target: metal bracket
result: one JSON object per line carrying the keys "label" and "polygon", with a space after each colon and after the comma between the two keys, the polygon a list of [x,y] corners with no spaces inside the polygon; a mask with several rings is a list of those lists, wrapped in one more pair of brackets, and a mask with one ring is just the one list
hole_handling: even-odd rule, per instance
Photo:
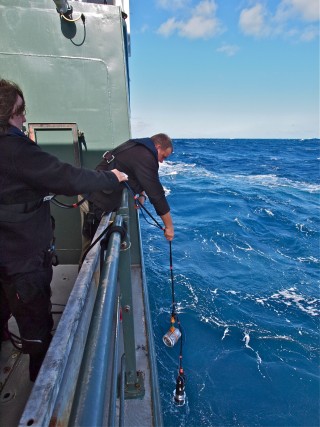
{"label": "metal bracket", "polygon": [[127,372],[125,376],[126,378],[125,389],[124,391],[125,399],[130,399],[143,398],[145,394],[144,379],[144,372],[140,371],[137,371],[136,376],[136,383],[127,383]]}

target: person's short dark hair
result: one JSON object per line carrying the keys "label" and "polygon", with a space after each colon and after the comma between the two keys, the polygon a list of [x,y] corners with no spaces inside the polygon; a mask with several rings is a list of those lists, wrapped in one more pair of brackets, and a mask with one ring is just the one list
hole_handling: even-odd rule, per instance
{"label": "person's short dark hair", "polygon": [[[9,80],[1,79],[0,82],[0,131],[5,132],[10,126],[9,121],[13,114],[18,114],[18,115],[23,113],[25,109],[25,103],[23,93],[19,86],[15,83]],[[18,96],[22,98],[23,102],[17,111],[13,111]]]}
{"label": "person's short dark hair", "polygon": [[171,138],[167,135],[163,133],[159,133],[152,136],[151,135],[151,139],[155,145],[160,145],[160,147],[164,150],[168,149],[169,148],[173,151],[173,144]]}

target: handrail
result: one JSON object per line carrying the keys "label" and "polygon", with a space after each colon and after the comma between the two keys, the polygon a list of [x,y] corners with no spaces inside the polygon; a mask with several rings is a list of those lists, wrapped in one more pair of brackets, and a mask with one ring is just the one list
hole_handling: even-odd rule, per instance
{"label": "handrail", "polygon": [[[131,268],[132,270],[130,227],[136,241],[133,246],[134,251],[141,249],[140,237],[137,239],[137,213],[129,202],[127,190],[123,191],[122,204],[113,223],[114,231],[109,233],[108,245],[101,272],[99,258],[100,244],[95,245],[88,254],[84,261],[32,391],[19,423],[19,427],[34,426],[39,427],[69,425],[86,426],[115,425],[117,420],[122,425],[126,424],[124,399],[142,399],[145,393],[144,372],[136,370],[136,347],[133,317]],[[148,409],[150,425],[162,426],[161,406],[158,393],[156,362],[150,353],[154,353],[154,344],[152,338],[152,328],[150,324],[146,328],[148,338],[146,342],[149,349],[149,363],[152,399],[147,398],[145,403],[150,402]],[[144,304],[148,303],[145,275],[142,267],[141,274]],[[95,238],[106,229],[110,216],[103,218],[96,233]],[[117,399],[118,376],[120,372],[121,394]],[[151,321],[148,306],[144,305],[146,320]],[[120,305],[122,309],[122,333],[120,333]],[[126,223],[127,232],[124,238],[122,231]],[[125,355],[121,358],[124,349]],[[150,390],[148,384],[148,397]],[[141,355],[139,361],[141,367]]]}
{"label": "handrail", "polygon": [[[99,426],[104,424],[103,420],[105,413],[105,399],[106,395],[111,395],[112,389],[111,390],[113,368],[108,370],[108,366],[113,366],[114,347],[113,326],[114,315],[117,305],[117,285],[119,258],[121,241],[121,236],[119,231],[111,234],[101,275],[100,283],[94,307],[94,314],[90,326],[77,387],[69,424],[79,426]],[[122,227],[123,221],[122,217],[118,215],[115,220],[114,227]],[[111,361],[110,365],[107,361]]]}
{"label": "handrail", "polygon": [[[69,417],[78,376],[80,370],[83,352],[92,314],[98,286],[100,245],[96,245],[88,254],[83,264],[78,276],[47,353],[19,423],[19,427],[32,426],[53,426],[60,422],[65,426]],[[104,217],[98,227],[97,234],[102,232],[106,227],[108,217]]]}
{"label": "handrail", "polygon": [[121,319],[120,312],[121,314],[120,303],[120,295],[117,302],[116,315],[117,323],[116,321],[114,345],[115,350],[114,354],[113,363],[112,378],[110,398],[109,413],[109,426],[115,426],[116,424],[117,406],[118,384],[119,360],[120,356],[120,329]]}

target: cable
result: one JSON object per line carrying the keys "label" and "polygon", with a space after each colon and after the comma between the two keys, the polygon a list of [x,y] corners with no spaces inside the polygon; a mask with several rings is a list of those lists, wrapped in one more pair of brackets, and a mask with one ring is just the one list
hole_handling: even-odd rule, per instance
{"label": "cable", "polygon": [[60,15],[63,19],[69,22],[75,22],[79,20],[80,19],[82,19],[83,21],[82,15],[84,14],[80,13],[78,17],[74,19],[70,19],[68,18],[63,14]]}
{"label": "cable", "polygon": [[127,188],[131,194],[132,194],[136,204],[137,205],[143,209],[154,222],[156,224],[152,224],[154,225],[159,228],[159,229],[164,230],[164,228],[152,215],[144,206],[139,200],[139,198],[134,192],[127,182],[123,182],[123,183]]}
{"label": "cable", "polygon": [[50,200],[52,203],[61,208],[67,209],[76,208],[78,207],[86,201],[86,199],[84,198],[77,202],[78,203],[68,204],[62,203],[62,202],[57,200],[55,194]]}
{"label": "cable", "polygon": [[16,350],[22,351],[22,341],[20,337],[14,334],[7,329],[6,331],[8,334],[10,340],[14,348],[18,349]]}
{"label": "cable", "polygon": [[170,273],[171,281],[172,299],[172,316],[177,316],[175,306],[175,300],[174,293],[175,295],[174,286],[173,268],[172,253],[172,243],[173,242],[169,241],[169,245],[170,261]]}
{"label": "cable", "polygon": [[97,238],[95,239],[84,253],[81,260],[81,266],[85,258],[88,253],[95,245],[109,230],[113,223],[114,222],[110,222],[109,224]]}
{"label": "cable", "polygon": [[[173,242],[169,241],[170,253],[170,269],[171,283],[172,301],[171,324],[169,331],[165,334],[163,338],[163,342],[169,347],[173,347],[177,342],[180,338],[179,360],[178,375],[176,379],[176,385],[175,389],[173,393],[174,399],[174,403],[179,406],[183,406],[185,403],[186,395],[185,390],[186,378],[182,364],[183,355],[183,351],[184,333],[180,321],[179,317],[176,311],[175,294],[174,279],[173,270],[172,243]],[[175,322],[177,322],[179,328],[175,328]]]}

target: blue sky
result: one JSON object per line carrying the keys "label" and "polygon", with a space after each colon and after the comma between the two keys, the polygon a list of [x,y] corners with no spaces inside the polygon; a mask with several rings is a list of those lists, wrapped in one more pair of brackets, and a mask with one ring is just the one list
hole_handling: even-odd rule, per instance
{"label": "blue sky", "polygon": [[307,138],[320,137],[319,124],[319,0],[130,0],[131,49],[130,68],[132,137],[148,136],[160,132],[168,133],[172,138]]}

